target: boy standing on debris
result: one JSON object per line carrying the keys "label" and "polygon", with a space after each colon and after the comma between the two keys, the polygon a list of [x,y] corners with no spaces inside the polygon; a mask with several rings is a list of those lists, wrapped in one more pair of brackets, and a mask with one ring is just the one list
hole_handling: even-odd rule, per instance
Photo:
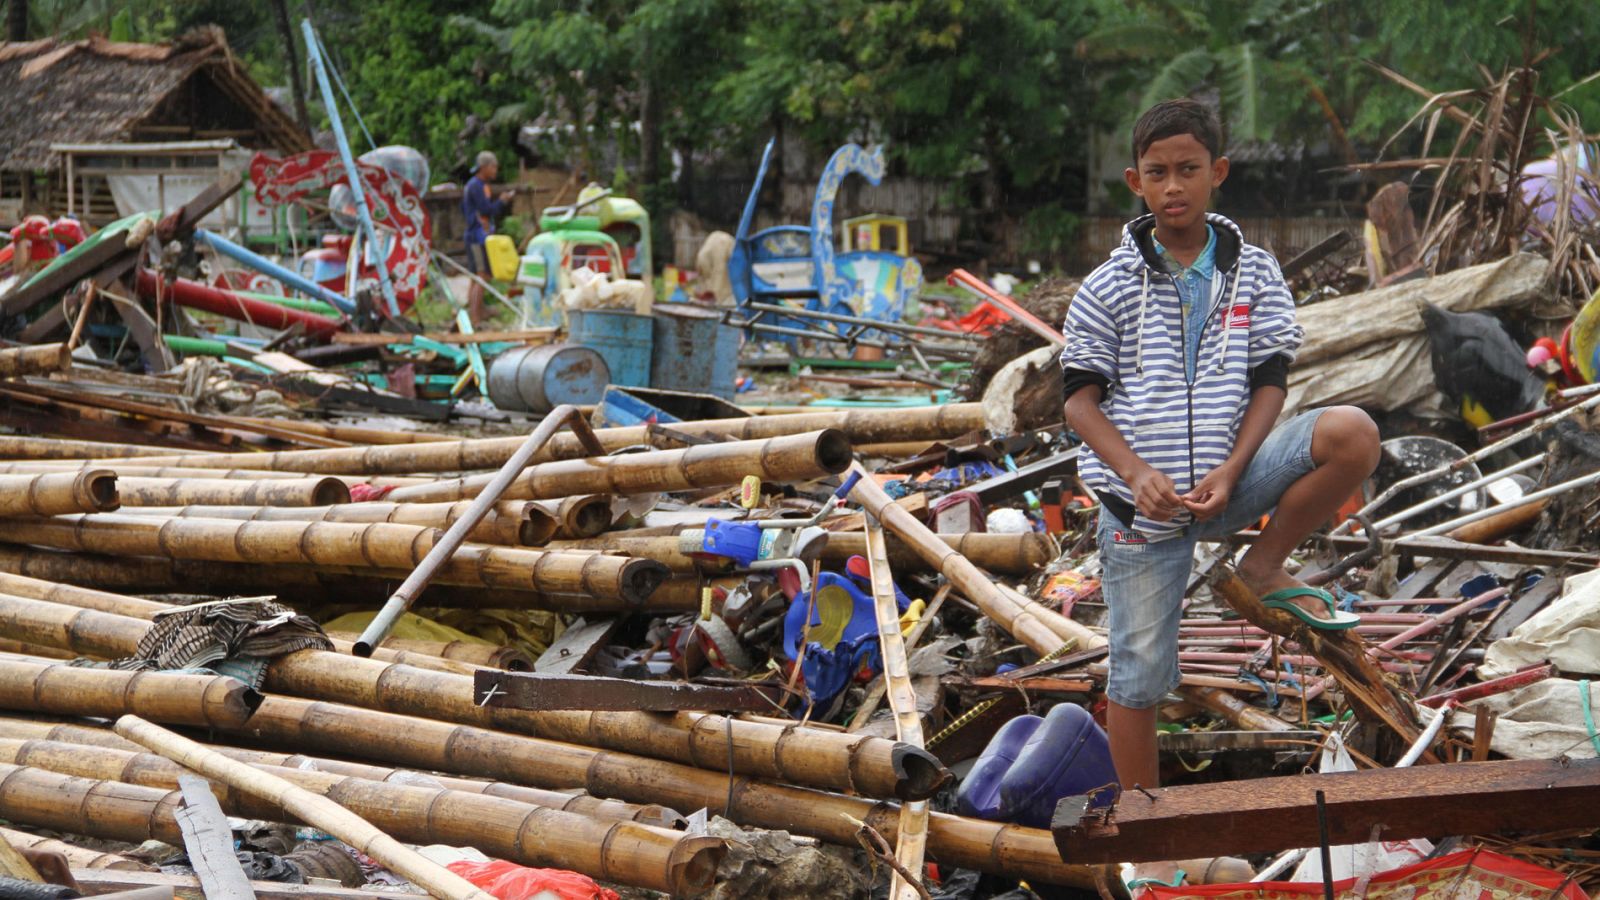
{"label": "boy standing on debris", "polygon": [[[495,233],[495,220],[504,214],[506,206],[514,192],[510,190],[504,191],[497,197],[493,196],[491,186],[498,174],[498,160],[493,152],[485,150],[478,153],[473,174],[463,190],[462,206],[466,224],[464,237],[467,250],[469,269],[485,282],[492,277],[486,250],[487,237]],[[471,281],[468,287],[468,312],[474,328],[485,320],[483,299],[484,289],[478,281]]]}
{"label": "boy standing on debris", "polygon": [[[1217,540],[1273,512],[1272,519],[1239,564],[1238,575],[1269,607],[1286,610],[1319,629],[1351,628],[1357,617],[1336,610],[1331,594],[1301,585],[1283,569],[1289,553],[1330,517],[1376,467],[1379,434],[1367,414],[1351,406],[1308,411],[1273,429],[1285,401],[1288,368],[1303,338],[1293,299],[1271,254],[1246,242],[1234,222],[1206,211],[1211,195],[1229,174],[1217,116],[1207,106],[1185,99],[1160,103],[1141,115],[1133,130],[1134,167],[1124,171],[1126,183],[1150,211],[1126,225],[1121,246],[1081,285],[1066,316],[1063,364],[1066,420],[1085,443],[1079,474],[1101,499],[1098,540],[1110,634],[1107,721],[1113,759],[1123,787],[1157,785],[1156,709],[1159,702],[1180,683],[1177,634],[1197,540]],[[1180,881],[1183,873],[1147,866],[1143,883]]]}

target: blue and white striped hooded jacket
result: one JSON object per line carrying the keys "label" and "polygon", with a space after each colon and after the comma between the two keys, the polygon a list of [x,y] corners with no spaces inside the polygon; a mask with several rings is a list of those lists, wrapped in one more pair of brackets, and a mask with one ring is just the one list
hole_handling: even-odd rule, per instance
{"label": "blue and white striped hooded jacket", "polygon": [[[1271,254],[1244,241],[1240,228],[1223,216],[1207,214],[1217,238],[1216,270],[1192,385],[1186,375],[1183,354],[1183,319],[1177,287],[1153,248],[1154,215],[1142,216],[1126,225],[1122,244],[1084,281],[1071,304],[1063,329],[1067,343],[1059,359],[1070,384],[1075,375],[1106,384],[1101,409],[1140,458],[1170,477],[1181,495],[1229,457],[1251,393],[1253,371],[1278,355],[1291,362],[1303,339],[1303,329],[1297,324],[1293,299]],[[1078,460],[1081,479],[1111,506],[1130,507],[1133,494],[1121,478],[1085,445]],[[1135,515],[1131,526],[1154,541],[1176,536],[1193,518],[1185,511],[1166,523]]]}

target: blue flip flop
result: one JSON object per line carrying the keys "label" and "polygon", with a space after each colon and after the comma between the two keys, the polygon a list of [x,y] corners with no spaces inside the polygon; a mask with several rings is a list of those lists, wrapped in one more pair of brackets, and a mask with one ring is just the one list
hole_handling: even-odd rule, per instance
{"label": "blue flip flop", "polygon": [[[1337,610],[1333,596],[1329,592],[1309,586],[1296,586],[1273,591],[1259,599],[1264,607],[1284,611],[1296,616],[1312,628],[1329,631],[1347,630],[1359,624],[1361,618],[1353,613]],[[1290,600],[1299,597],[1316,597],[1326,604],[1331,618],[1317,618]]]}

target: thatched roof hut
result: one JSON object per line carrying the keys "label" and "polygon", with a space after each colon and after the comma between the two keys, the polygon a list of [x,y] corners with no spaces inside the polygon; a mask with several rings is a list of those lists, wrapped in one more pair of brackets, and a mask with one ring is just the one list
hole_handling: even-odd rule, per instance
{"label": "thatched roof hut", "polygon": [[49,206],[52,181],[59,181],[60,156],[51,145],[234,139],[244,147],[290,153],[311,149],[311,138],[287,113],[274,104],[231,53],[221,29],[208,26],[165,44],[116,43],[97,37],[68,43],[49,39],[19,43],[0,43],[0,82],[8,98],[0,107],[0,198],[26,198],[30,207]]}

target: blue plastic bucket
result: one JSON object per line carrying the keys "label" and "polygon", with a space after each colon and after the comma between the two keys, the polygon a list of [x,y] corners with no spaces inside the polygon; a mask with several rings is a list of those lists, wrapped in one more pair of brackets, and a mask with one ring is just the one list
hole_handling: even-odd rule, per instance
{"label": "blue plastic bucket", "polygon": [[720,312],[689,305],[657,306],[653,315],[654,352],[650,369],[651,387],[658,389],[709,393],[725,398],[734,396],[740,338],[739,329],[723,324]]}
{"label": "blue plastic bucket", "polygon": [[605,361],[610,371],[611,384],[624,387],[651,387],[651,364],[654,334],[652,317],[614,310],[569,310],[566,314],[570,342],[593,348]]}

